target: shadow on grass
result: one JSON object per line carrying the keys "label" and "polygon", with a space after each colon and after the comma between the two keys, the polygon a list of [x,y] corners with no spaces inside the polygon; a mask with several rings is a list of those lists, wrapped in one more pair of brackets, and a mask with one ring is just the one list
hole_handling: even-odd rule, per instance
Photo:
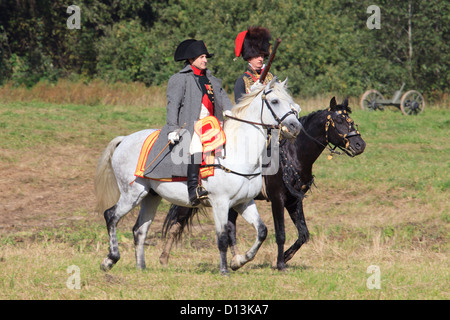
{"label": "shadow on grass", "polygon": [[[253,264],[252,265],[250,261],[248,264],[239,269],[242,273],[251,273],[252,270],[266,270],[277,271],[277,269],[273,267],[271,263],[267,262],[257,264]],[[217,264],[205,262],[200,262],[202,263],[198,263],[196,269],[194,270],[196,273],[203,274],[207,273],[214,274],[219,274],[219,265]],[[290,265],[288,264],[285,270],[279,272],[281,273],[286,272],[290,272],[305,271],[313,268],[303,264],[301,265]],[[230,274],[236,273],[229,268]]]}

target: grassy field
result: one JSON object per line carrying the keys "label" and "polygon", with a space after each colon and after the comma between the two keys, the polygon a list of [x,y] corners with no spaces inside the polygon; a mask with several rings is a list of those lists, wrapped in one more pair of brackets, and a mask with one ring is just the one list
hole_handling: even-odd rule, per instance
{"label": "grassy field", "polygon": [[[161,127],[165,120],[165,109],[161,106],[132,106],[97,104],[85,105],[29,101],[0,103],[0,299],[298,299],[449,299],[449,251],[450,139],[448,135],[450,112],[449,107],[429,107],[419,116],[403,116],[398,110],[390,109],[383,112],[367,112],[360,110],[352,98],[353,116],[367,144],[366,151],[355,159],[342,156],[328,160],[326,151],[315,164],[316,186],[305,201],[305,212],[311,238],[291,261],[286,272],[272,270],[276,249],[270,206],[265,202],[257,202],[260,212],[269,229],[268,237],[254,261],[227,277],[221,277],[217,269],[219,260],[211,216],[203,217],[172,251],[169,268],[160,267],[158,258],[162,248],[160,236],[161,224],[170,205],[163,203],[159,208],[156,220],[150,229],[146,254],[147,270],[141,273],[135,269],[134,249],[131,230],[137,216],[137,211],[130,213],[119,225],[119,240],[122,258],[109,273],[102,272],[98,266],[108,251],[108,239],[103,217],[94,213],[93,178],[98,157],[111,138],[143,129]],[[241,250],[249,248],[255,236],[254,231],[239,218],[238,223],[238,237]],[[305,114],[313,110],[326,107],[327,101],[300,101]],[[286,216],[288,246],[296,239],[295,228]],[[376,288],[370,286],[373,275],[381,281]],[[378,266],[379,274],[368,273],[369,266]]]}

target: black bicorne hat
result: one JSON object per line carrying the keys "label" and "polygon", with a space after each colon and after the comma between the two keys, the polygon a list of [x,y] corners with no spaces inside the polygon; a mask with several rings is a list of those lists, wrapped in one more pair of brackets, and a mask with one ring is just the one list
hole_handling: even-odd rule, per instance
{"label": "black bicorne hat", "polygon": [[207,49],[206,46],[202,40],[188,39],[180,43],[177,48],[174,55],[174,61],[181,61],[189,59],[193,59],[203,54],[206,54],[206,57],[209,58],[213,56],[213,54],[210,54]]}

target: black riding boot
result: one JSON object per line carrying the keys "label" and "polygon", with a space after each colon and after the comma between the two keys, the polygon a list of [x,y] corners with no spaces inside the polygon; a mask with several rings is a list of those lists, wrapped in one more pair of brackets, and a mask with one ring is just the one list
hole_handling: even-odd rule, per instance
{"label": "black riding boot", "polygon": [[199,183],[199,175],[201,163],[201,159],[202,153],[197,153],[192,155],[191,156],[191,162],[188,166],[187,177],[187,183],[189,198],[192,206],[196,206],[200,204],[200,200],[207,198],[208,193]]}

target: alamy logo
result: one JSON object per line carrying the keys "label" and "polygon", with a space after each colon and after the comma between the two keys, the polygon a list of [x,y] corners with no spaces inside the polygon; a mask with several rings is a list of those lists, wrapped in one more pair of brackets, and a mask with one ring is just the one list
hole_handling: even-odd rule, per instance
{"label": "alamy logo", "polygon": [[371,274],[371,276],[367,279],[366,283],[366,287],[370,290],[377,289],[381,289],[381,272],[379,266],[375,265],[372,265],[367,268],[366,273]]}
{"label": "alamy logo", "polygon": [[366,24],[369,29],[381,29],[381,14],[380,9],[378,6],[374,5],[370,5],[367,9],[366,11],[368,14],[372,14],[367,20]]}
{"label": "alamy logo", "polygon": [[67,274],[71,274],[70,275],[67,280],[66,283],[67,288],[73,290],[73,289],[77,289],[77,290],[81,289],[81,282],[80,269],[77,265],[72,265],[67,268]]}
{"label": "alamy logo", "polygon": [[81,10],[80,7],[79,7],[75,5],[71,5],[68,7],[66,12],[71,15],[67,20],[66,24],[68,29],[81,29],[81,21],[80,23],[81,17],[81,13],[80,15]]}

